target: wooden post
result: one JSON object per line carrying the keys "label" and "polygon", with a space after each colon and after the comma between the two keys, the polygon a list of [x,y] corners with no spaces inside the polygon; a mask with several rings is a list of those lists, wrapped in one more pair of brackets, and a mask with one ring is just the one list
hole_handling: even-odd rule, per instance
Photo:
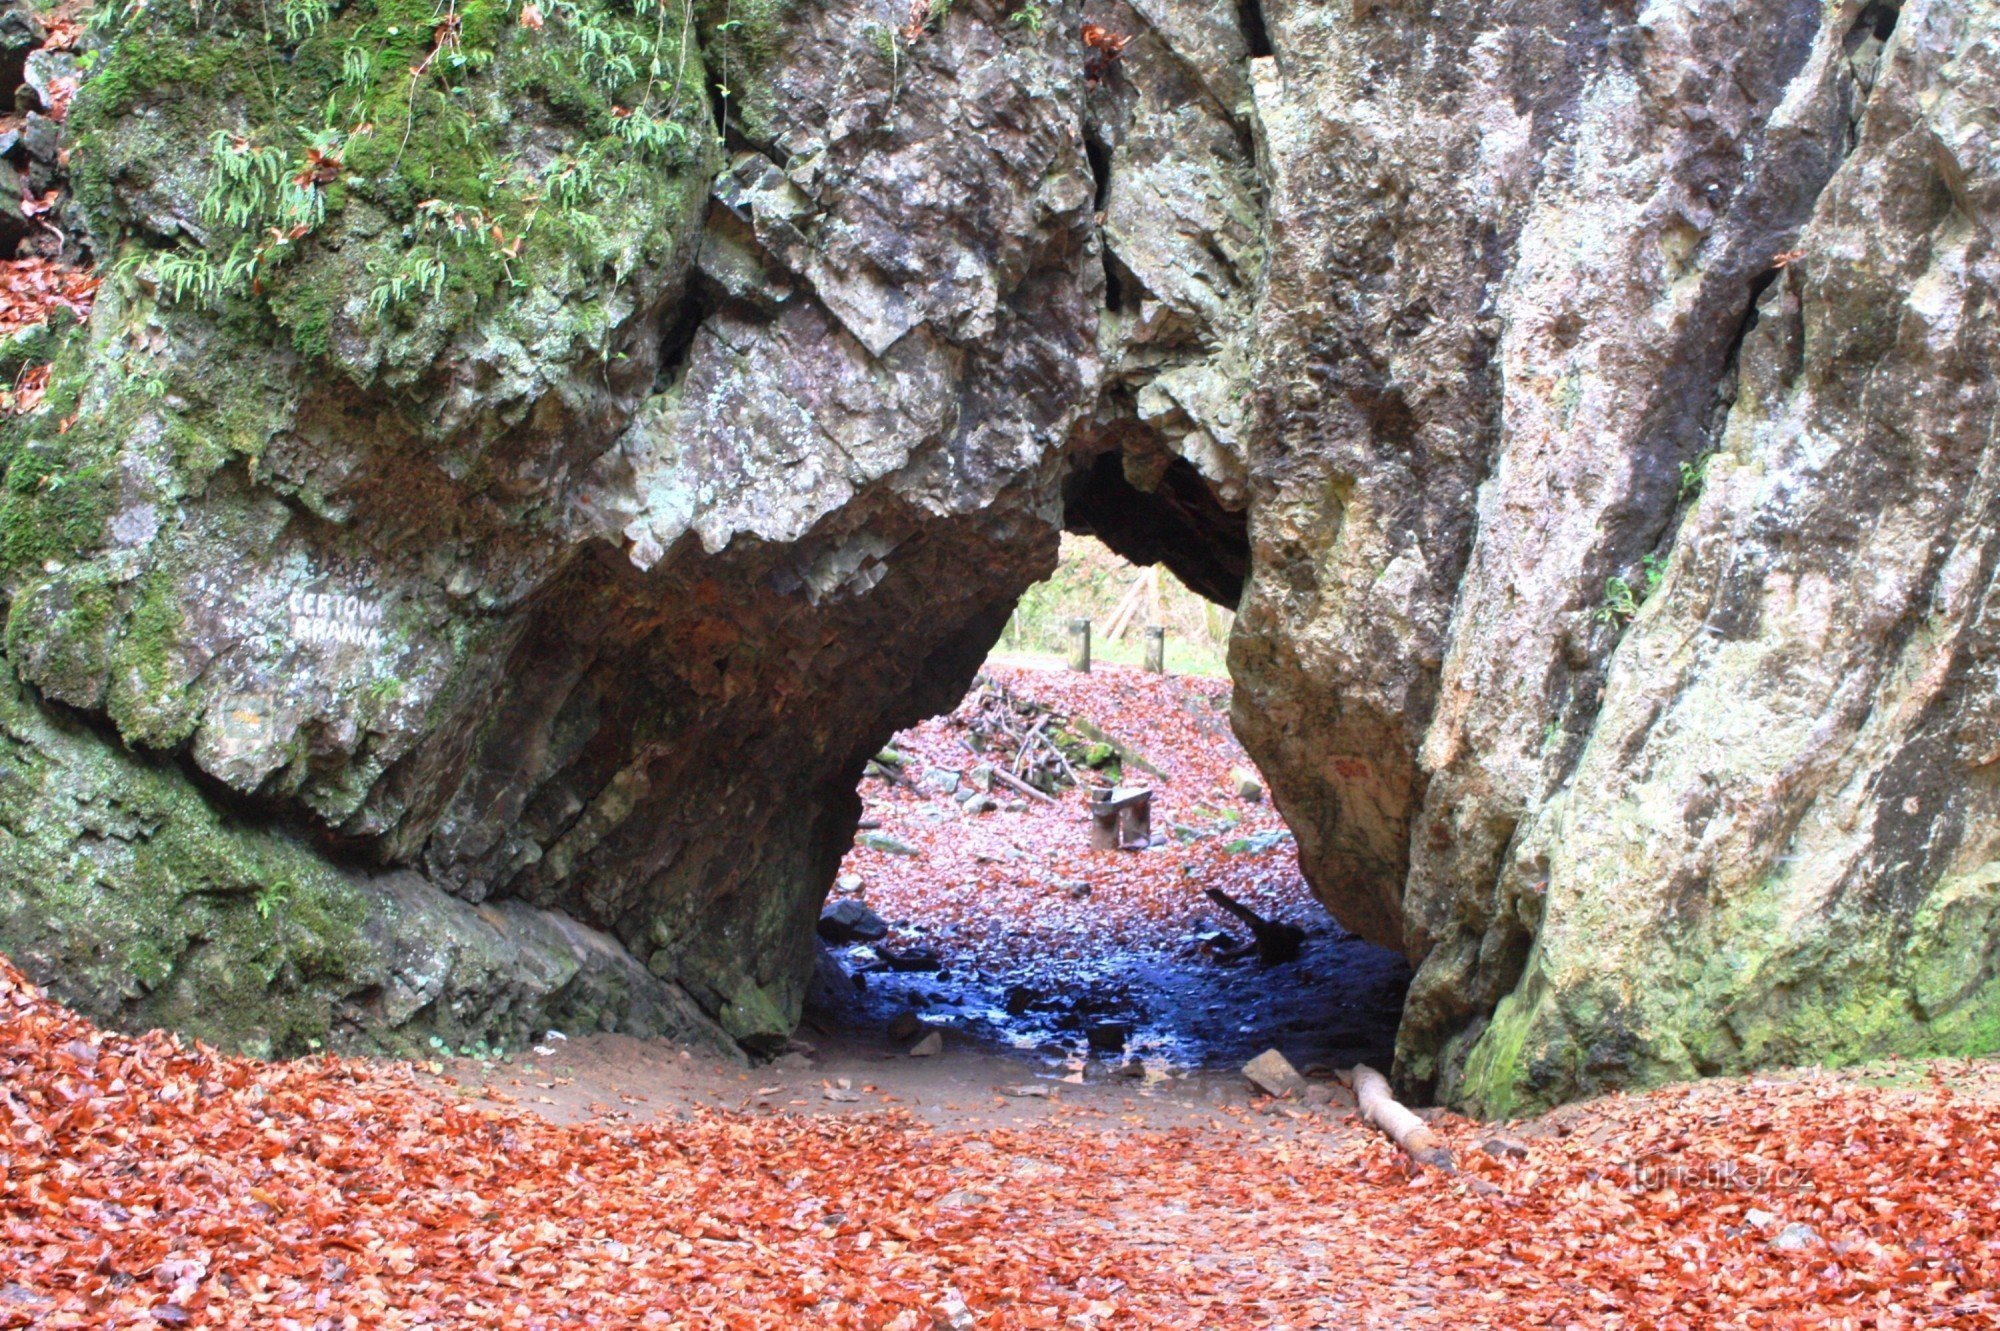
{"label": "wooden post", "polygon": [[1145,628],[1145,669],[1152,673],[1165,674],[1164,654],[1165,630],[1163,626],[1154,625]]}
{"label": "wooden post", "polygon": [[1070,621],[1071,645],[1070,649],[1069,666],[1072,671],[1088,673],[1091,669],[1091,625],[1089,619],[1079,618]]}
{"label": "wooden post", "polygon": [[1140,792],[1139,796],[1122,807],[1119,814],[1118,833],[1118,848],[1128,850],[1141,850],[1150,848],[1151,840],[1150,809],[1150,790]]}
{"label": "wooden post", "polygon": [[1091,846],[1096,850],[1136,850],[1150,846],[1150,788],[1093,789],[1090,810],[1092,818]]}

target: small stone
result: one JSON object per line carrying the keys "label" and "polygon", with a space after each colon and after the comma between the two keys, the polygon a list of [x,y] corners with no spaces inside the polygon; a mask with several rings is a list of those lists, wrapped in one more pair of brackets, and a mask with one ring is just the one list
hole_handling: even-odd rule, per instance
{"label": "small stone", "polygon": [[1776,1223],[1778,1219],[1777,1215],[1755,1208],[1746,1211],[1744,1218],[1748,1224],[1761,1230],[1768,1229]]}
{"label": "small stone", "polygon": [[887,1032],[891,1040],[900,1042],[910,1039],[926,1028],[915,1010],[906,1009],[895,1016],[888,1024]]}
{"label": "small stone", "polygon": [[1043,996],[1039,991],[1027,985],[1016,984],[1008,987],[1005,992],[1003,1001],[1005,1009],[1012,1016],[1022,1016],[1037,1002],[1041,1000]]}
{"label": "small stone", "polygon": [[862,895],[865,889],[865,883],[861,875],[849,873],[840,875],[836,880],[836,889],[843,894],[853,896]]}
{"label": "small stone", "polygon": [[1244,1066],[1242,1072],[1245,1078],[1265,1093],[1274,1096],[1294,1095],[1303,1096],[1307,1086],[1303,1077],[1282,1053],[1275,1049],[1268,1049]]}
{"label": "small stone", "polygon": [[1801,1222],[1793,1222],[1785,1226],[1769,1243],[1775,1251],[1790,1252],[1804,1251],[1824,1244],[1822,1238],[1812,1227]]}
{"label": "small stone", "polygon": [[1525,1159],[1529,1154],[1529,1149],[1525,1143],[1500,1134],[1490,1134],[1478,1142],[1478,1149],[1491,1157]]}
{"label": "small stone", "polygon": [[933,1321],[934,1331],[974,1331],[978,1323],[976,1318],[962,1298],[955,1293],[948,1293],[946,1297],[936,1305]]}
{"label": "small stone", "polygon": [[912,1057],[932,1057],[942,1053],[944,1046],[942,1033],[936,1030],[931,1030],[908,1051]]}
{"label": "small stone", "polygon": [[864,847],[887,853],[914,857],[921,853],[910,845],[884,833],[876,832],[867,832],[858,837],[858,843]]}
{"label": "small stone", "polygon": [[940,972],[942,968],[941,957],[936,951],[924,948],[915,948],[904,950],[896,950],[878,947],[876,950],[886,968],[896,972]]}
{"label": "small stone", "polygon": [[1027,804],[1025,800],[1011,800],[1002,804],[1003,811],[1011,813],[1024,813],[1027,809]]}
{"label": "small stone", "polygon": [[1333,1096],[1332,1088],[1322,1083],[1313,1083],[1308,1085],[1303,1095],[1304,1101],[1309,1105],[1317,1107],[1323,1107],[1331,1103]]}
{"label": "small stone", "polygon": [[1147,1078],[1147,1070],[1145,1064],[1139,1059],[1133,1058],[1127,1060],[1116,1069],[1117,1075],[1129,1079],[1140,1080]]}
{"label": "small stone", "polygon": [[1051,1098],[1053,1093],[1051,1087],[1031,1083],[1001,1088],[1004,1095],[1016,1098]]}
{"label": "small stone", "polygon": [[995,779],[993,767],[989,764],[980,764],[971,769],[967,778],[971,785],[981,792],[990,792]]}
{"label": "small stone", "polygon": [[849,899],[833,903],[822,912],[817,925],[817,934],[825,941],[836,945],[857,941],[875,941],[886,937],[889,931],[888,923],[870,908],[856,900]]}
{"label": "small stone", "polygon": [[989,796],[982,794],[975,794],[970,798],[963,801],[962,808],[969,815],[980,815],[995,812],[1000,808],[999,804]]}
{"label": "small stone", "polygon": [[1087,1041],[1092,1050],[1105,1053],[1117,1053],[1123,1050],[1131,1032],[1130,1024],[1125,1022],[1110,1021],[1093,1023],[1086,1032]]}
{"label": "small stone", "polygon": [[1237,767],[1230,770],[1229,777],[1232,788],[1239,798],[1252,803],[1262,802],[1263,788],[1257,774],[1247,768]]}
{"label": "small stone", "polygon": [[797,1051],[788,1051],[774,1060],[774,1066],[781,1069],[790,1070],[804,1070],[812,1067],[812,1061],[809,1056]]}

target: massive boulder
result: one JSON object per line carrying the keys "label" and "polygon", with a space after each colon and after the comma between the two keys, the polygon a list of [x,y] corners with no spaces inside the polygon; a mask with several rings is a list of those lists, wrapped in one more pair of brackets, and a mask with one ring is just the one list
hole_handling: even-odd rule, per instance
{"label": "massive boulder", "polygon": [[1944,3],[1526,3],[1426,11],[1390,4],[1268,9],[1277,57],[1257,83],[1273,187],[1251,450],[1253,572],[1234,649],[1238,727],[1266,767],[1316,885],[1337,915],[1421,963],[1406,1009],[1398,1066],[1407,1083],[1473,1109],[1510,1112],[1613,1086],[1788,1062],[2000,1047],[1992,670],[1994,371],[1995,7]]}
{"label": "massive boulder", "polygon": [[[888,733],[955,700],[1067,525],[1237,606],[1235,714],[1332,912],[1417,962],[1398,1070],[1414,1089],[1496,1113],[1616,1086],[1779,1061],[2000,1047],[1992,302],[2000,16],[1991,4],[1782,0],[1189,3],[671,6],[651,0],[433,6],[361,0],[346,6],[130,7],[101,36],[67,124],[76,208],[107,281],[89,324],[36,335],[54,361],[46,399],[0,434],[5,689],[0,700],[0,945],[80,1007],[269,1050],[523,1036],[543,1023],[782,1043],[810,982],[816,912],[857,821],[856,779]],[[1113,57],[1078,40],[1084,18],[1127,40]]]}
{"label": "massive boulder", "polygon": [[[810,979],[816,908],[854,830],[862,765],[894,729],[953,704],[1025,588],[1052,568],[1066,489],[1137,495],[1123,468],[1090,465],[1126,446],[1216,523],[1224,565],[1242,546],[1196,465],[1227,483],[1235,397],[1213,361],[1242,322],[1259,237],[1242,64],[1196,19],[1189,64],[1147,31],[1111,81],[1088,78],[1070,36],[976,5],[911,26],[906,12],[706,14],[650,2],[424,9],[383,3],[288,11],[282,35],[259,7],[131,9],[114,22],[72,114],[74,177],[106,280],[89,326],[66,336],[41,409],[8,424],[4,552],[5,660],[23,720],[6,755],[6,947],[71,1001],[118,1020],[170,1020],[222,1039],[292,1050],[328,1040],[398,1046],[439,1024],[462,1036],[490,983],[444,969],[425,1004],[381,1003],[385,969],[475,906],[505,934],[530,906],[542,932],[615,939],[659,992],[594,1007],[602,1025],[696,1005],[739,1042],[782,1043]],[[131,819],[229,873],[96,854],[89,824],[62,831],[74,793],[150,773]],[[515,1038],[576,1008],[562,980],[489,1007],[494,1038]],[[1120,317],[1106,317],[1106,226],[1133,231]],[[285,1022],[261,1021],[239,991],[259,974],[291,1005]],[[254,954],[218,1011],[203,1015],[204,976]],[[368,907],[390,885],[409,910]],[[1138,163],[1108,200],[1109,170]]]}

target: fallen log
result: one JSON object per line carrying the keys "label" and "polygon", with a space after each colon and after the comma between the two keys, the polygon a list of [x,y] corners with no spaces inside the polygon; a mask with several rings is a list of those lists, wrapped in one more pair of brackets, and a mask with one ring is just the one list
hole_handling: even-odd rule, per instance
{"label": "fallen log", "polygon": [[1243,921],[1252,930],[1260,960],[1268,966],[1297,959],[1305,937],[1305,930],[1286,921],[1268,920],[1220,888],[1212,887],[1205,892],[1211,900]]}
{"label": "fallen log", "polygon": [[1016,777],[1001,767],[997,766],[993,767],[993,777],[1019,792],[1048,804],[1057,804],[1057,800]]}
{"label": "fallen log", "polygon": [[1378,1128],[1418,1163],[1454,1172],[1455,1166],[1448,1148],[1415,1114],[1395,1100],[1386,1077],[1365,1065],[1357,1065],[1353,1072],[1353,1087],[1361,1117]]}

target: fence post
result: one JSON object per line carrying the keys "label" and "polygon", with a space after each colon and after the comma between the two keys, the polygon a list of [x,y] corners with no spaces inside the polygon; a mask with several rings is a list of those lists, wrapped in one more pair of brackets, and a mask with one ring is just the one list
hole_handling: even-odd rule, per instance
{"label": "fence post", "polygon": [[1079,618],[1070,621],[1070,647],[1069,666],[1072,671],[1089,672],[1091,668],[1091,625],[1089,619]]}
{"label": "fence post", "polygon": [[1165,674],[1164,655],[1165,627],[1156,625],[1145,628],[1145,669],[1152,673]]}

